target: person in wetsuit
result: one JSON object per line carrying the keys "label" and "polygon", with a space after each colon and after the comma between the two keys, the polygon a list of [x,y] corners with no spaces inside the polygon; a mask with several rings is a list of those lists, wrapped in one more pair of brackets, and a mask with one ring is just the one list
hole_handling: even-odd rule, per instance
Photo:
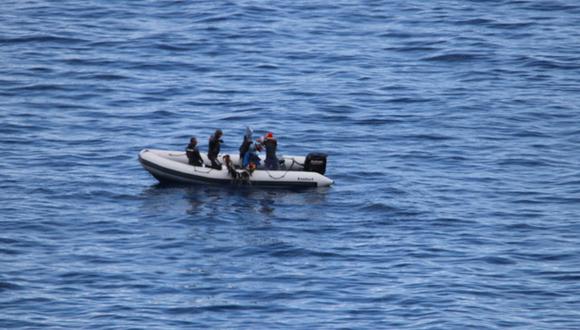
{"label": "person in wetsuit", "polygon": [[243,166],[243,160],[245,155],[248,151],[252,143],[252,136],[253,132],[251,128],[250,127],[246,127],[245,135],[244,136],[243,141],[239,148],[239,160],[240,166]]}
{"label": "person in wetsuit", "polygon": [[199,149],[197,145],[197,141],[196,137],[191,137],[190,142],[186,148],[186,153],[188,160],[189,164],[195,166],[201,166],[203,165],[203,161],[199,151]]}
{"label": "person in wetsuit", "polygon": [[217,129],[213,135],[209,138],[208,157],[211,162],[211,167],[215,169],[221,170],[223,165],[219,162],[217,158],[220,151],[222,141],[221,138],[223,135],[222,129]]}
{"label": "person in wetsuit", "polygon": [[278,170],[278,159],[276,155],[277,145],[277,141],[274,137],[272,132],[268,132],[264,138],[263,144],[266,150],[266,154],[265,165],[267,169],[272,170]]}
{"label": "person in wetsuit", "polygon": [[259,165],[261,160],[257,154],[260,150],[261,149],[260,144],[259,142],[254,142],[250,144],[250,145],[247,152],[244,154],[242,166],[247,169],[249,168],[250,164],[253,164],[254,166],[255,167]]}

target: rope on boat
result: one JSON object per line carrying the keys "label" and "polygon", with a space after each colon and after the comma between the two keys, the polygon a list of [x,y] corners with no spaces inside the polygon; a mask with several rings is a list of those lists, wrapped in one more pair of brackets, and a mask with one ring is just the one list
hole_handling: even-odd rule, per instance
{"label": "rope on boat", "polygon": [[[247,184],[250,185],[252,184],[250,179],[251,173],[246,170],[238,171],[234,169],[239,175],[238,177],[232,177],[232,181],[235,183]],[[300,163],[293,158],[290,158],[292,162],[286,169],[286,170],[282,175],[277,177],[271,174],[271,172],[266,168],[265,170],[269,177],[275,180],[279,180],[284,178],[296,163],[301,166],[305,165]],[[214,170],[214,169],[210,167],[206,167],[192,166],[194,168],[194,172],[205,173],[203,174],[208,174]],[[180,156],[186,153],[181,153],[179,154],[170,154],[170,156]],[[208,170],[206,171],[199,170],[199,168],[208,168]]]}
{"label": "rope on boat", "polygon": [[207,167],[191,166],[194,168],[194,172],[197,172],[206,174],[210,173],[214,169],[210,167],[209,170],[205,171],[198,170],[198,168],[207,168]]}
{"label": "rope on boat", "polygon": [[284,178],[291,169],[294,164],[295,163],[300,164],[293,158],[291,158],[292,162],[292,163],[280,177],[275,177],[269,173],[271,172],[266,168],[265,170],[270,178],[277,180]]}

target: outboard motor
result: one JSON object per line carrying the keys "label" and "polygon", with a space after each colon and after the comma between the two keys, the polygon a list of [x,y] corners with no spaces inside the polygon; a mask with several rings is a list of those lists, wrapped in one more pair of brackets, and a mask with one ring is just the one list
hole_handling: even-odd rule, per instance
{"label": "outboard motor", "polygon": [[308,154],[305,160],[304,169],[305,171],[316,172],[321,174],[324,175],[326,169],[327,155],[323,153],[314,152]]}

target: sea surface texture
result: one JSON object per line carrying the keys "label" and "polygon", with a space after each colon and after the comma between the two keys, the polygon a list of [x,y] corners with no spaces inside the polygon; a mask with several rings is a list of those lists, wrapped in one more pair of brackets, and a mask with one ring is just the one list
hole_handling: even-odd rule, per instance
{"label": "sea surface texture", "polygon": [[[2,0],[0,13],[0,329],[580,329],[580,2],[573,0],[423,1],[222,1]],[[337,182],[328,189],[298,190],[161,185],[140,166],[136,156],[143,147],[183,151],[191,135],[196,135],[205,151],[208,137],[217,127],[224,130],[224,152],[236,154],[246,126],[251,126],[259,136],[271,130],[278,137],[280,154],[301,155],[316,151],[329,153],[328,176]]]}

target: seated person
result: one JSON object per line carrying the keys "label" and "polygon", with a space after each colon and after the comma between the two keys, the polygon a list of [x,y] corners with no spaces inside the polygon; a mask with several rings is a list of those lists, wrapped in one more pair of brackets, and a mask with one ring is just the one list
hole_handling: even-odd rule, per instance
{"label": "seated person", "polygon": [[191,137],[190,142],[186,148],[186,153],[188,160],[189,164],[195,166],[201,166],[203,165],[203,161],[200,154],[199,149],[197,145],[197,141],[196,137]]}
{"label": "seated person", "polygon": [[256,166],[260,165],[261,160],[258,155],[257,152],[259,152],[260,148],[257,143],[252,143],[249,148],[249,149],[245,154],[243,160],[243,164],[242,164],[244,168],[248,168],[251,162],[252,163]]}

